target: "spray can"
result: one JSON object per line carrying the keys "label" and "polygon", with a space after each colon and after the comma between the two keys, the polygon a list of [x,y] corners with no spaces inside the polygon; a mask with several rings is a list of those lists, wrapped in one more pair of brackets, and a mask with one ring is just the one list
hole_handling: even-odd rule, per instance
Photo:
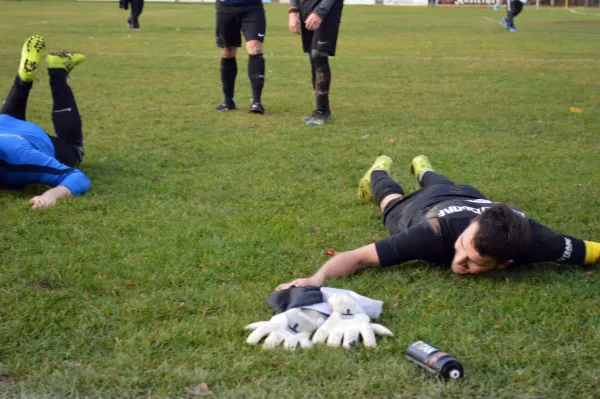
{"label": "spray can", "polygon": [[458,379],[463,377],[464,373],[462,364],[458,360],[447,353],[440,350],[422,341],[415,341],[407,349],[405,358],[432,373],[439,375],[445,380],[452,379]]}

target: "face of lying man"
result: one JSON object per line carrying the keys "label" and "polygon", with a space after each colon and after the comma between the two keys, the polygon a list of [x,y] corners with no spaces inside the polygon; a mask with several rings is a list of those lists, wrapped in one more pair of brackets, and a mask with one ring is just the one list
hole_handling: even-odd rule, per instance
{"label": "face of lying man", "polygon": [[451,266],[453,272],[457,274],[478,274],[495,269],[503,269],[512,263],[512,260],[501,263],[489,256],[483,256],[477,252],[474,246],[473,241],[475,235],[479,229],[479,224],[473,221],[469,226],[458,238],[455,243],[455,254]]}

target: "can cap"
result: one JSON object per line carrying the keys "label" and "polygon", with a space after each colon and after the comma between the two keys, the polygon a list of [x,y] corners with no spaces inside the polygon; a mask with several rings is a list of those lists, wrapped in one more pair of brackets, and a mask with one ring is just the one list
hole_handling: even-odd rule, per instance
{"label": "can cap", "polygon": [[459,379],[461,377],[461,373],[460,370],[456,369],[452,369],[451,371],[450,369],[449,376],[453,379]]}

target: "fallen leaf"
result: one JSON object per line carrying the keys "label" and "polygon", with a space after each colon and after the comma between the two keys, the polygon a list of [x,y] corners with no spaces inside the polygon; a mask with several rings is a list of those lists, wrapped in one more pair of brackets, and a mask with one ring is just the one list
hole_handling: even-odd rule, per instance
{"label": "fallen leaf", "polygon": [[571,112],[576,113],[582,113],[583,111],[583,109],[573,106],[572,105],[569,109]]}
{"label": "fallen leaf", "polygon": [[397,69],[397,65],[391,65],[391,68],[395,69],[396,67]]}
{"label": "fallen leaf", "polygon": [[213,394],[212,392],[208,390],[208,387],[206,383],[203,382],[192,388],[190,387],[186,387],[185,390],[187,394],[201,397],[214,395]]}
{"label": "fallen leaf", "polygon": [[188,218],[189,216],[190,215],[186,212],[184,212],[183,215],[184,218]]}
{"label": "fallen leaf", "polygon": [[390,144],[391,144],[396,140],[392,139],[389,139],[388,142]]}
{"label": "fallen leaf", "polygon": [[420,52],[418,51],[417,50],[416,55],[420,55]]}
{"label": "fallen leaf", "polygon": [[311,233],[314,234],[316,234],[318,231],[319,230],[318,226],[313,226],[311,229]]}
{"label": "fallen leaf", "polygon": [[184,307],[185,303],[183,302],[179,303],[176,307],[176,309],[180,309]]}
{"label": "fallen leaf", "polygon": [[345,183],[343,180],[340,184],[340,186],[345,187]]}
{"label": "fallen leaf", "polygon": [[208,270],[205,264],[202,263],[200,266],[200,268],[201,268],[203,272],[207,272]]}
{"label": "fallen leaf", "polygon": [[592,271],[588,271],[584,273],[586,274],[586,276],[590,278],[592,278],[593,274]]}
{"label": "fallen leaf", "polygon": [[128,286],[133,286],[136,284],[131,280],[124,280],[124,284]]}
{"label": "fallen leaf", "polygon": [[238,275],[234,272],[234,273],[231,274],[231,277],[234,278]]}
{"label": "fallen leaf", "polygon": [[550,114],[546,114],[545,117],[545,118],[549,118],[552,116]]}
{"label": "fallen leaf", "polygon": [[370,135],[366,135],[362,137],[363,140],[368,138],[369,136]]}
{"label": "fallen leaf", "polygon": [[345,147],[341,149],[343,152],[344,150],[344,152],[349,150],[349,148],[347,147]]}
{"label": "fallen leaf", "polygon": [[326,247],[325,246],[324,255],[334,257],[337,253],[334,249]]}

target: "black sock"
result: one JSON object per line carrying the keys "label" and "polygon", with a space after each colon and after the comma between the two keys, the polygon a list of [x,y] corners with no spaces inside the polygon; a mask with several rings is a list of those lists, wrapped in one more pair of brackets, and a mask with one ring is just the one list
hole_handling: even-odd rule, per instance
{"label": "black sock", "polygon": [[328,61],[328,57],[318,57],[314,59],[315,70],[316,74],[315,91],[317,110],[327,113],[330,113],[329,101],[329,97],[328,97],[331,79],[331,73]]}
{"label": "black sock", "polygon": [[26,109],[29,93],[32,87],[32,82],[24,82],[17,73],[15,77],[14,82],[1,109],[0,114],[6,114],[20,120],[26,120]]}
{"label": "black sock", "polygon": [[230,58],[221,58],[221,73],[222,87],[225,99],[225,103],[229,103],[233,102],[235,81],[237,74],[237,68],[236,57]]}
{"label": "black sock", "polygon": [[252,98],[253,102],[257,103],[261,103],[261,98],[262,90],[264,85],[265,73],[265,62],[264,58],[262,54],[257,54],[255,55],[250,55],[248,61],[248,74],[250,81],[252,89]]}
{"label": "black sock", "polygon": [[402,187],[389,176],[388,172],[381,170],[376,170],[371,173],[371,191],[378,205],[380,204],[383,199],[387,196],[391,194],[396,194],[405,195]]}
{"label": "black sock", "polygon": [[315,91],[316,79],[316,72],[314,60],[310,59],[311,64],[312,82],[313,91]]}
{"label": "black sock", "polygon": [[50,78],[50,87],[53,99],[52,119],[57,136],[65,142],[75,146],[83,146],[82,123],[76,102],[72,91],[67,82],[68,71],[61,69],[48,69],[48,73]]}

